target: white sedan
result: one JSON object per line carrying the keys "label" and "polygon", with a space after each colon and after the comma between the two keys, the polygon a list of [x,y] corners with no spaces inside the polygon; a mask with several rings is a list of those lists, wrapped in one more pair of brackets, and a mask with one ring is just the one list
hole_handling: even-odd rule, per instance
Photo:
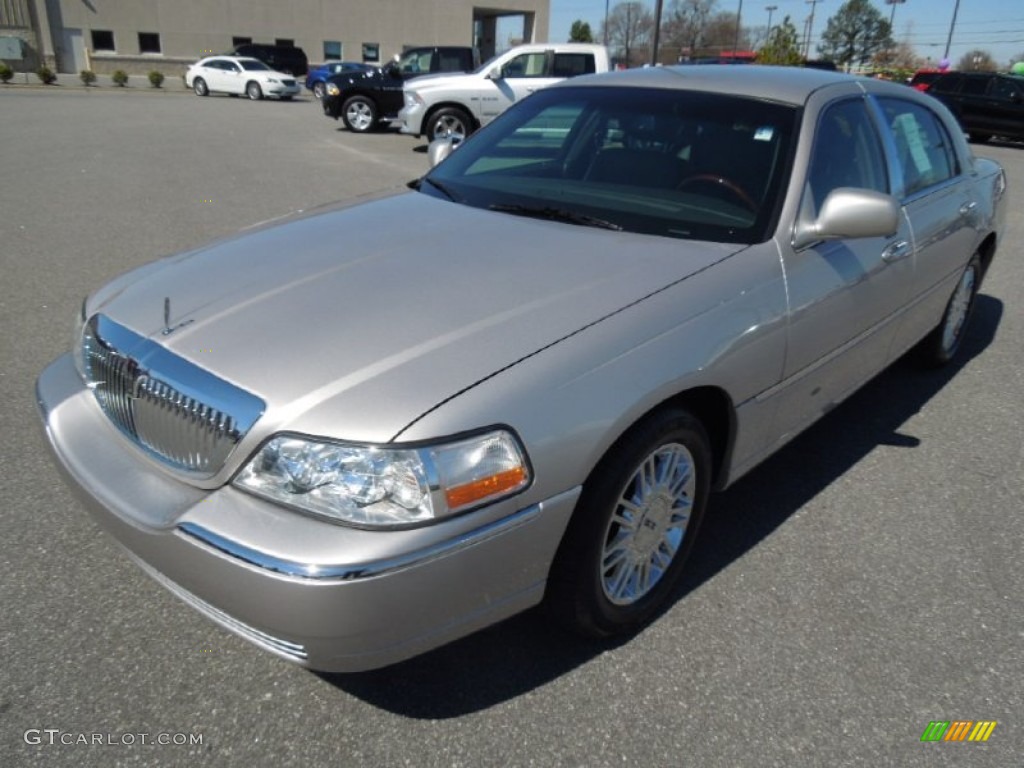
{"label": "white sedan", "polygon": [[186,85],[200,96],[206,96],[213,92],[221,92],[235,95],[244,94],[253,100],[259,100],[266,96],[274,96],[287,101],[300,92],[301,88],[293,76],[272,69],[258,59],[223,55],[205,58],[190,66],[185,75]]}

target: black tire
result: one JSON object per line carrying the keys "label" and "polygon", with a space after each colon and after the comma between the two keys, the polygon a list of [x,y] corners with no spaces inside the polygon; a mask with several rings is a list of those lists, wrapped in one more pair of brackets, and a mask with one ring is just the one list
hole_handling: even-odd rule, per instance
{"label": "black tire", "polygon": [[195,77],[193,83],[193,89],[196,94],[201,97],[209,96],[209,89],[204,79],[200,77]]}
{"label": "black tire", "polygon": [[246,86],[245,92],[247,97],[251,100],[257,101],[263,99],[263,93],[259,84],[255,81],[250,81]]}
{"label": "black tire", "polygon": [[[639,628],[663,608],[677,586],[703,516],[710,488],[711,456],[708,437],[701,422],[685,409],[669,408],[651,414],[628,430],[600,461],[587,480],[552,567],[545,599],[547,609],[562,626],[587,637],[599,638]],[[656,482],[641,487],[638,479],[641,473]]]}
{"label": "black tire", "polygon": [[429,141],[458,135],[466,138],[474,131],[475,127],[472,119],[468,113],[459,107],[445,107],[434,113],[428,120],[425,133]]}
{"label": "black tire", "polygon": [[972,142],[981,144],[986,143],[992,138],[992,134],[973,131],[968,133],[969,138]]}
{"label": "black tire", "polygon": [[947,305],[940,323],[922,340],[917,349],[919,360],[924,364],[931,367],[938,367],[949,363],[956,355],[960,347],[973,311],[982,276],[982,270],[980,258],[976,253],[967,264]]}
{"label": "black tire", "polygon": [[341,115],[344,123],[349,130],[356,133],[365,133],[373,131],[377,125],[378,112],[375,102],[371,99],[362,95],[354,95],[344,102]]}
{"label": "black tire", "polygon": [[282,95],[280,98],[281,101],[291,101],[293,97],[292,95]]}
{"label": "black tire", "polygon": [[325,93],[325,83],[318,81],[313,84],[312,91],[314,96],[317,100],[321,100]]}

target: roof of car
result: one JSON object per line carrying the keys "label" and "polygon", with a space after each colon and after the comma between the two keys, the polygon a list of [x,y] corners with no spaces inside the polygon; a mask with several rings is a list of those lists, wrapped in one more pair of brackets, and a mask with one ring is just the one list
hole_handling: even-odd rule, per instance
{"label": "roof of car", "polygon": [[672,66],[647,67],[573,78],[564,84],[667,88],[695,90],[756,97],[796,105],[804,104],[813,92],[829,86],[855,82],[873,90],[886,85],[899,89],[905,86],[820,69],[755,65],[711,65],[703,66],[682,65]]}

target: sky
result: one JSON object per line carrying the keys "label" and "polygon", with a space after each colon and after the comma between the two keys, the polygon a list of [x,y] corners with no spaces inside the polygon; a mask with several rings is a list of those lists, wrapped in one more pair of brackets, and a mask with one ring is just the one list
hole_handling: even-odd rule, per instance
{"label": "sky", "polygon": [[[1008,67],[1010,61],[1024,57],[1024,0],[960,0],[949,55],[954,66],[961,56],[974,49],[987,50],[1001,67]],[[942,60],[957,0],[906,0],[895,6],[893,37],[898,41],[906,40],[914,46],[918,54],[936,63]],[[788,15],[800,33],[812,7],[805,0],[716,0],[717,11],[735,12],[742,5],[741,23],[744,27],[768,25],[768,5],[778,6],[771,17],[773,26]],[[574,19],[588,21],[596,36],[604,19],[606,0],[550,0],[551,15],[549,41],[566,41]],[[819,0],[815,8],[811,50],[813,54],[830,17],[841,7],[845,0]],[[894,8],[881,0],[872,1],[887,20]],[[639,0],[653,12],[655,0]],[[667,9],[672,0],[664,0]],[[611,0],[612,8],[618,0]]]}

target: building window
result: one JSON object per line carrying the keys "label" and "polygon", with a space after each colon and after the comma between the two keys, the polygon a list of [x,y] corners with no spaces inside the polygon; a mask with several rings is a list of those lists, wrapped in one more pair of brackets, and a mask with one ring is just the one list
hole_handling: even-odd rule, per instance
{"label": "building window", "polygon": [[145,54],[159,54],[162,52],[161,47],[160,37],[158,33],[147,33],[141,32],[138,34],[139,48],[140,53]]}
{"label": "building window", "polygon": [[252,37],[234,36],[232,38],[232,47],[235,47],[243,45],[247,45],[252,43]]}
{"label": "building window", "polygon": [[294,39],[277,38],[275,41],[275,45],[285,47],[295,47],[295,43]]}
{"label": "building window", "polygon": [[343,44],[339,41],[323,41],[323,57],[325,61],[330,60],[341,60],[343,57]]}
{"label": "building window", "polygon": [[380,43],[362,43],[362,57],[364,62],[379,62],[380,58]]}
{"label": "building window", "polygon": [[101,30],[91,30],[92,47],[94,51],[115,51],[113,31]]}

